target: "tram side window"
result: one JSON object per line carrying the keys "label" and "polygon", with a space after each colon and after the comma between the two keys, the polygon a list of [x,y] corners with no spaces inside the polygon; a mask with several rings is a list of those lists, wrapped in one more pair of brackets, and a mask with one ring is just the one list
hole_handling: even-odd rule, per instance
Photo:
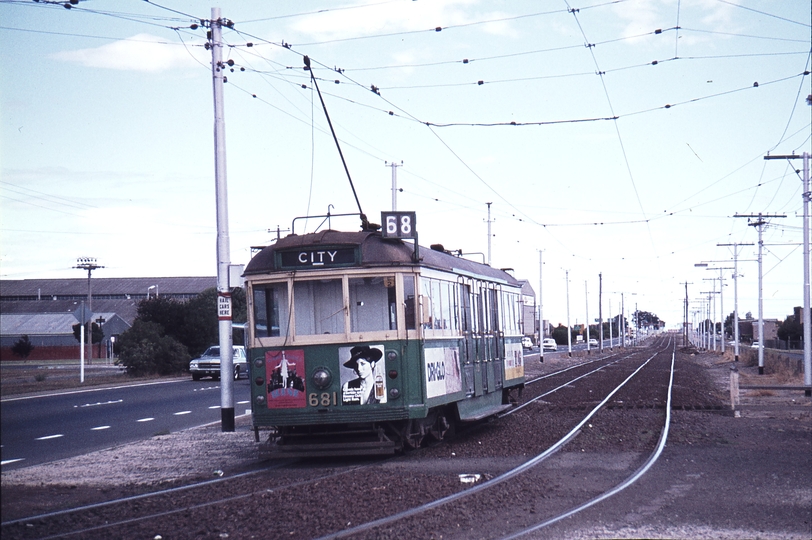
{"label": "tram side window", "polygon": [[343,287],[341,279],[327,279],[323,280],[299,281],[294,282],[295,329],[297,336],[320,334],[333,334],[344,333]]}
{"label": "tram side window", "polygon": [[384,277],[349,278],[350,311],[351,332],[362,332],[397,329],[395,290],[395,281],[393,275]]}
{"label": "tram side window", "polygon": [[287,283],[273,285],[254,287],[253,292],[254,322],[254,337],[273,337],[288,334],[288,304]]}
{"label": "tram side window", "polygon": [[417,317],[417,297],[415,293],[415,286],[414,277],[409,275],[404,275],[403,280],[403,285],[405,304],[406,330],[415,330],[417,327],[416,323]]}

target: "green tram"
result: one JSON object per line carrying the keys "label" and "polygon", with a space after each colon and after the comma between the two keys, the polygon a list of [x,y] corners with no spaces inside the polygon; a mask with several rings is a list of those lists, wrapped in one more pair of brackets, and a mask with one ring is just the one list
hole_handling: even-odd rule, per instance
{"label": "green tram", "polygon": [[507,272],[451,254],[439,246],[426,249],[399,239],[384,238],[379,231],[343,232],[327,230],[303,235],[292,234],[259,251],[245,268],[249,318],[246,331],[251,386],[252,420],[258,442],[260,431],[268,430],[269,455],[277,457],[392,453],[419,446],[428,435],[440,440],[458,422],[478,421],[513,406],[524,386],[524,366],[520,324],[520,283]]}

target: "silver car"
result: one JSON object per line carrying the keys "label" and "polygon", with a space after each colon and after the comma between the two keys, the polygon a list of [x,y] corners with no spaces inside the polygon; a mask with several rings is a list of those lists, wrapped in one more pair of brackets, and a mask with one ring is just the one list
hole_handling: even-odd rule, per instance
{"label": "silver car", "polygon": [[[198,358],[191,361],[189,367],[193,380],[197,381],[206,376],[210,376],[215,380],[221,379],[220,364],[220,346],[211,346]],[[238,380],[244,373],[248,378],[248,367],[245,350],[244,346],[233,346],[233,359],[234,369],[233,376],[234,380]]]}

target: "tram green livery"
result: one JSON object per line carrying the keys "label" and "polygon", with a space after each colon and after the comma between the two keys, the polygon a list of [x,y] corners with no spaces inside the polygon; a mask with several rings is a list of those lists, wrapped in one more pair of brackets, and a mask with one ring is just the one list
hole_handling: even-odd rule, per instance
{"label": "tram green livery", "polygon": [[257,252],[245,269],[249,317],[245,335],[249,361],[253,426],[258,440],[260,432],[268,431],[268,448],[272,456],[299,456],[391,453],[419,446],[428,435],[440,440],[457,423],[484,419],[512,406],[524,385],[524,367],[520,323],[520,283],[509,273],[448,253],[439,246],[415,249],[415,245],[399,239],[385,238],[377,231],[346,232],[328,231],[288,236]]}

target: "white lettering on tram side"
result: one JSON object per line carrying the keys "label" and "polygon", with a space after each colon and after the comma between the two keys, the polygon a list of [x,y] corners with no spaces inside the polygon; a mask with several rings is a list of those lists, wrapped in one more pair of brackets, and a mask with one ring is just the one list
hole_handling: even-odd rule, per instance
{"label": "white lettering on tram side", "polygon": [[317,251],[313,252],[299,252],[298,259],[299,263],[304,264],[309,263],[314,266],[325,265],[325,255],[329,258],[329,262],[335,262],[335,258],[337,254],[337,251]]}

